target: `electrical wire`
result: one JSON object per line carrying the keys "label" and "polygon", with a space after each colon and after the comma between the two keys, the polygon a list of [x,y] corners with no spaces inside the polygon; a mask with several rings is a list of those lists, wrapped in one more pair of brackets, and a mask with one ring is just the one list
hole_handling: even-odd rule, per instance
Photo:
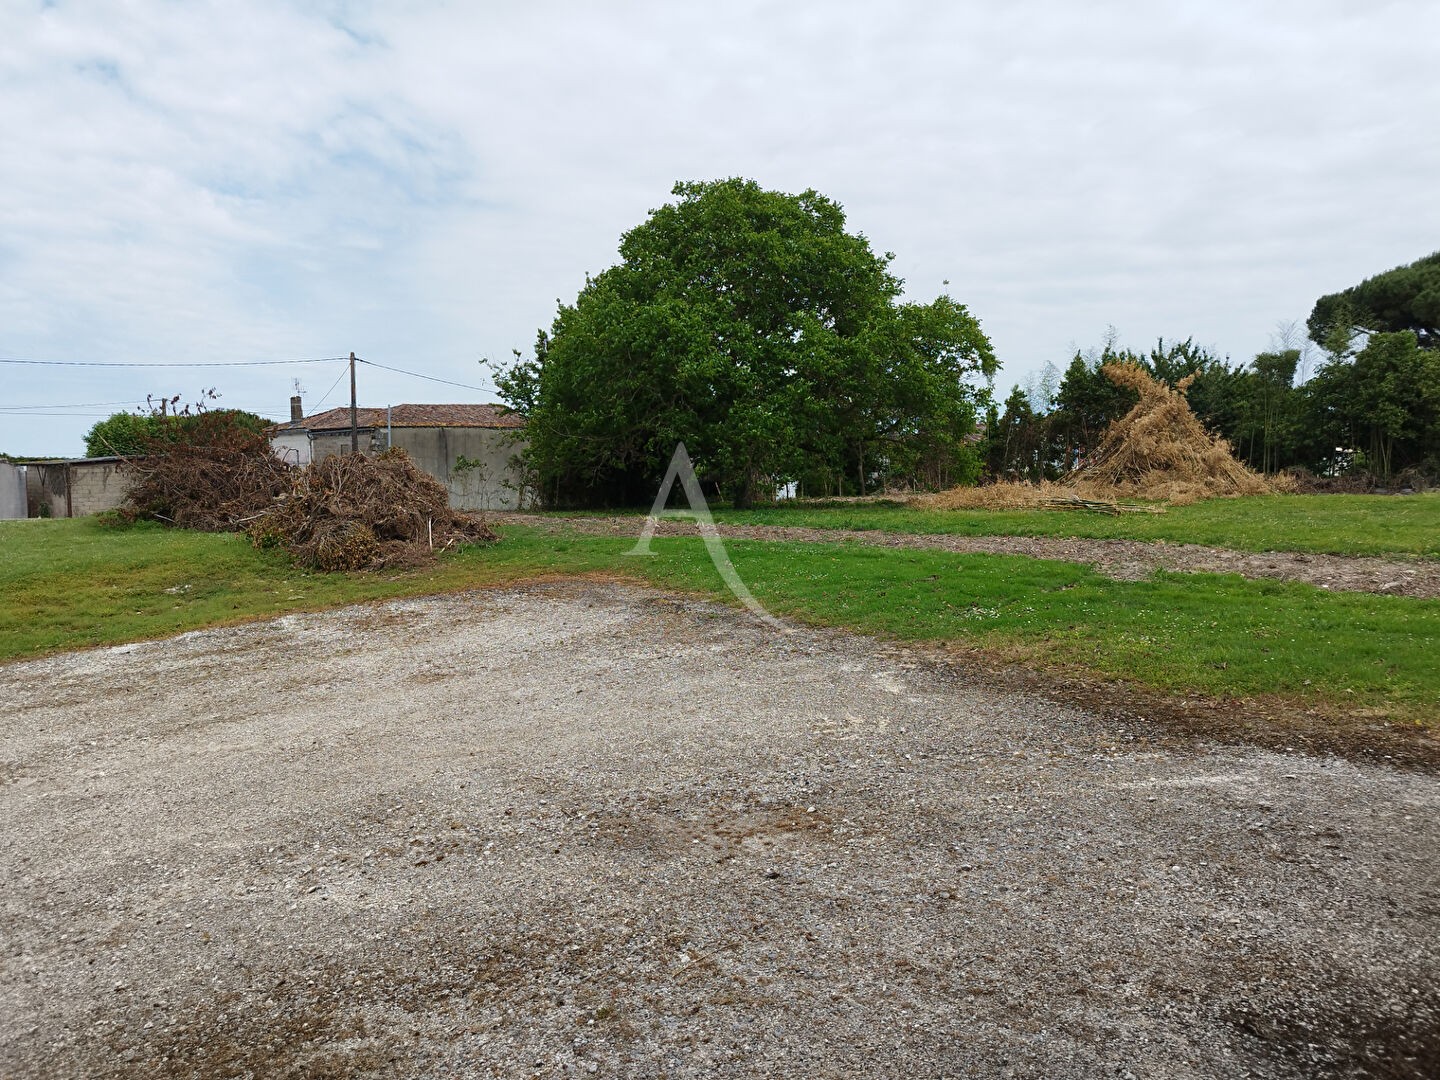
{"label": "electrical wire", "polygon": [[357,356],[357,362],[389,371],[430,381],[472,390],[483,393],[495,393],[495,387],[482,387],[397,368],[362,359]]}
{"label": "electrical wire", "polygon": [[311,406],[312,409],[318,409],[328,398],[334,391],[348,372],[348,365],[340,374],[331,386],[315,405]]}
{"label": "electrical wire", "polygon": [[275,366],[297,364],[347,362],[349,357],[307,358],[276,360],[213,362],[127,362],[67,361],[0,357],[0,363],[8,364],[47,366],[118,368],[197,368]]}
{"label": "electrical wire", "polygon": [[0,412],[6,413],[54,409],[69,409],[92,408],[119,405],[138,404],[138,400],[130,399],[119,401],[80,403],[71,403],[44,405],[17,405],[0,407]]}
{"label": "electrical wire", "polygon": [[114,414],[105,412],[94,411],[84,412],[62,412],[28,413],[17,414],[0,410],[0,415],[22,418],[78,417],[85,417],[102,419]]}

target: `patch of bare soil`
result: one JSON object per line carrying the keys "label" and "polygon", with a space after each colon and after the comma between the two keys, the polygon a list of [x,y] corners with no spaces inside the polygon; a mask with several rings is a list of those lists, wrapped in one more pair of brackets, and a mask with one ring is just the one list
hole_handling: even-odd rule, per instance
{"label": "patch of bare soil", "polygon": [[777,632],[723,606],[583,582],[391,602],[4,665],[0,681],[0,1075],[10,1078],[651,1076],[690,1077],[1431,1077],[1440,1065],[1440,777],[1423,771],[1183,737],[1137,708],[1077,704],[1042,685],[999,678],[979,656],[926,654],[831,630]]}
{"label": "patch of bare soil", "polygon": [[[1117,580],[1142,580],[1157,570],[1197,573],[1231,573],[1248,578],[1296,581],[1335,591],[1353,591],[1431,599],[1440,597],[1440,563],[1430,560],[1402,560],[1288,552],[1251,553],[1199,545],[1129,540],[890,533],[881,531],[798,528],[794,527],[717,525],[718,532],[726,538],[802,542],[851,542],[898,548],[941,550],[962,553],[1011,554],[1083,564]],[[602,535],[638,535],[640,524],[634,517],[566,517],[520,513],[488,514],[491,523],[513,523]],[[695,535],[694,522],[661,520],[656,535]]]}

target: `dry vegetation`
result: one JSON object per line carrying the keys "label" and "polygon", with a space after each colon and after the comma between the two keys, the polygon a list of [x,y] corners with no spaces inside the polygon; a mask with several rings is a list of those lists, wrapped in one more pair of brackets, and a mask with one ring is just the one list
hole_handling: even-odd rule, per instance
{"label": "dry vegetation", "polygon": [[1139,402],[1123,417],[1111,423],[1091,459],[1057,483],[1008,482],[972,488],[956,488],[918,501],[930,509],[1025,509],[1050,507],[1130,510],[1120,499],[1139,499],[1182,505],[1214,497],[1268,494],[1292,490],[1292,484],[1285,478],[1271,479],[1253,472],[1236,460],[1227,441],[1207,431],[1191,410],[1184,394],[1191,380],[1185,379],[1173,388],[1156,379],[1136,364],[1106,364],[1105,371],[1110,380],[1139,392]]}
{"label": "dry vegetation", "polygon": [[142,455],[125,460],[128,485],[124,517],[158,520],[169,525],[209,532],[234,531],[267,507],[288,485],[291,468],[273,454],[267,436],[242,426],[224,413],[210,413],[189,419],[184,438],[150,438]]}
{"label": "dry vegetation", "polygon": [[173,526],[209,532],[245,532],[257,547],[283,547],[301,566],[324,571],[374,569],[421,564],[446,547],[498,539],[480,518],[451,511],[445,487],[415,466],[403,450],[393,449],[375,456],[331,456],[296,470],[275,456],[266,437],[234,423],[222,414],[202,415],[181,440],[155,439],[148,444],[144,455],[125,462],[131,479],[123,518],[157,520]]}
{"label": "dry vegetation", "polygon": [[445,487],[415,466],[405,451],[396,447],[374,456],[330,456],[295,472],[290,490],[271,503],[246,529],[256,547],[282,546],[302,565],[325,571],[363,569],[411,565],[436,551],[461,544],[495,541],[496,535],[480,519],[450,510]]}

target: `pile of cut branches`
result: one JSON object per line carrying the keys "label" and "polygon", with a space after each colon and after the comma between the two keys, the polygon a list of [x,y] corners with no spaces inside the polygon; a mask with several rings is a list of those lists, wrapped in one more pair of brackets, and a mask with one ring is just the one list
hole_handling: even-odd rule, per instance
{"label": "pile of cut branches", "polygon": [[122,512],[128,519],[145,518],[199,531],[233,531],[266,509],[289,484],[292,468],[274,455],[267,437],[222,411],[184,418],[183,431],[145,439],[141,454],[124,460],[128,491]]}
{"label": "pile of cut branches", "polygon": [[403,449],[393,448],[374,456],[352,455],[326,457],[295,472],[290,488],[247,525],[247,534],[257,547],[284,547],[300,565],[323,571],[366,569],[414,565],[449,547],[495,541],[498,536],[479,519],[450,510],[445,486],[416,467]]}

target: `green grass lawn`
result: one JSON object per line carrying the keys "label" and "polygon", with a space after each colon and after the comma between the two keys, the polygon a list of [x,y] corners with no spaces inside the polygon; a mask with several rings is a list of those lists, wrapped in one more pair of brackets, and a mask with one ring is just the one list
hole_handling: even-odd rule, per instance
{"label": "green grass lawn", "polygon": [[930,511],[892,504],[788,505],[746,511],[716,510],[716,520],[726,523],[888,531],[923,534],[1045,536],[1085,538],[1126,538],[1192,543],[1250,551],[1277,550],[1322,553],[1440,557],[1440,492],[1409,496],[1330,495],[1250,497],[1212,500],[1168,509],[1164,514],[1127,514],[1116,516],[1060,510],[1006,511]]}
{"label": "green grass lawn", "polygon": [[[1078,565],[1020,557],[886,549],[854,544],[731,542],[728,547],[743,578],[758,598],[776,614],[910,640],[951,641],[1004,650],[1037,665],[1081,669],[1167,691],[1235,697],[1270,694],[1433,724],[1440,715],[1440,602],[1322,591],[1309,586],[1220,575],[1159,574],[1143,582],[1116,582]],[[322,575],[299,572],[275,552],[256,552],[241,538],[141,526],[117,530],[84,520],[0,523],[0,658],[15,658],[60,649],[157,637],[193,628],[350,602],[498,584],[548,575],[607,574],[729,599],[698,539],[656,539],[653,557],[628,556],[634,540],[509,527],[499,544],[447,556],[432,568],[393,574]]]}

